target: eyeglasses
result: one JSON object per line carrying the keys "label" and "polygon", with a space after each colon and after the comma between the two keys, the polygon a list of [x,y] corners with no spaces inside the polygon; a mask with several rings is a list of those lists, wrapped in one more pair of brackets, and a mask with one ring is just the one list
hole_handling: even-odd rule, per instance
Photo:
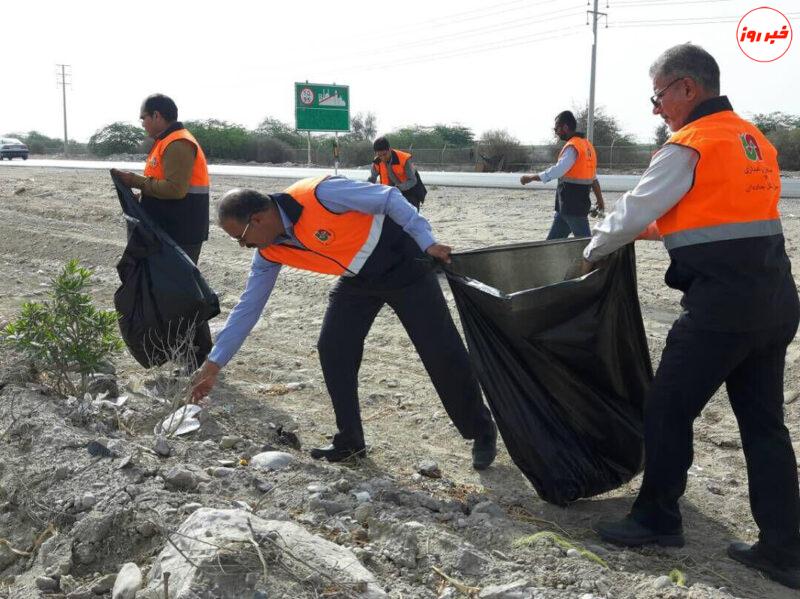
{"label": "eyeglasses", "polygon": [[685,78],[683,77],[679,77],[671,82],[663,88],[650,97],[650,100],[653,106],[656,107],[660,106],[662,97],[670,86],[677,82]]}
{"label": "eyeglasses", "polygon": [[248,230],[251,223],[251,216],[248,220],[246,225],[243,231],[239,236],[233,237],[234,240],[238,242],[240,246],[244,246],[246,243],[245,239]]}

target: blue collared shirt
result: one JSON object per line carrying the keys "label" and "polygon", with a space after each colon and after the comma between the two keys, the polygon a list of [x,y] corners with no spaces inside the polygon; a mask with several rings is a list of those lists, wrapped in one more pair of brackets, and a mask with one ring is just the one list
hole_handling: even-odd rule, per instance
{"label": "blue collared shirt", "polygon": [[[389,217],[411,236],[423,251],[436,243],[430,225],[404,197],[397,188],[355,181],[342,177],[330,177],[319,184],[316,190],[317,197],[324,207],[333,212],[340,213],[355,211],[371,214],[383,214]],[[239,349],[259,319],[274,288],[280,268],[280,264],[269,262],[254,250],[250,271],[244,292],[217,336],[208,359],[221,367],[225,366]],[[287,235],[278,238],[276,243],[302,245],[293,234],[293,224],[282,210],[277,207]]]}

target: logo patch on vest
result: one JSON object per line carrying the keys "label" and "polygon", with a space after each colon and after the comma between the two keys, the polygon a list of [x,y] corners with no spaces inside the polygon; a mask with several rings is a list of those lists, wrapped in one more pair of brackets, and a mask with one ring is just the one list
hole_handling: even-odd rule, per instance
{"label": "logo patch on vest", "polygon": [[331,231],[323,229],[318,229],[314,234],[318,241],[324,245],[328,245],[333,241],[334,237],[333,233]]}
{"label": "logo patch on vest", "polygon": [[150,161],[150,166],[154,168],[156,168],[158,164],[158,160],[156,156],[153,156]]}
{"label": "logo patch on vest", "polygon": [[762,160],[762,157],[760,149],[754,137],[750,134],[743,133],[739,135],[745,154],[749,160],[754,161]]}

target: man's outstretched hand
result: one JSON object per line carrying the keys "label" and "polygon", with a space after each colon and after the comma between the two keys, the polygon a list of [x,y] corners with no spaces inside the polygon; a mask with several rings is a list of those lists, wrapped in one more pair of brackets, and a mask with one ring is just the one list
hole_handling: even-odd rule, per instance
{"label": "man's outstretched hand", "polygon": [[217,380],[217,376],[221,369],[218,365],[213,362],[206,360],[198,370],[194,374],[192,379],[191,402],[196,403],[200,402],[204,397],[208,395],[215,385]]}
{"label": "man's outstretched hand", "polygon": [[428,254],[437,260],[447,264],[451,263],[450,255],[452,251],[452,247],[441,244],[433,244],[426,249],[426,253]]}

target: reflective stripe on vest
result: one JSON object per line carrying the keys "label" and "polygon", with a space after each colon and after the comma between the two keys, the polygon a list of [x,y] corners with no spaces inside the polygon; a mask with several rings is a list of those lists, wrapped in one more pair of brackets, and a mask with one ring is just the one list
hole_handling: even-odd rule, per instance
{"label": "reflective stripe on vest", "polygon": [[[392,154],[397,156],[398,160],[398,164],[390,164],[394,175],[397,180],[402,183],[408,179],[405,169],[407,161],[412,158],[412,154],[396,150],[392,150]],[[392,181],[389,177],[386,164],[382,160],[379,164],[379,172],[381,184],[388,185],[392,185]]]}
{"label": "reflective stripe on vest", "polygon": [[776,149],[755,126],[741,118],[732,111],[726,110],[702,117],[688,124],[672,135],[668,142],[692,148],[699,154],[692,187],[671,210],[658,219],[657,226],[668,249],[718,241],[775,235],[782,233],[778,204],[780,196],[780,176]]}
{"label": "reflective stripe on vest", "polygon": [[316,188],[327,176],[300,180],[284,191],[302,206],[302,212],[293,227],[294,237],[302,244],[302,248],[286,244],[274,244],[259,250],[260,255],[270,261],[301,269],[327,274],[346,276],[354,276],[358,274],[378,244],[381,236],[385,215],[373,215],[355,211],[340,213],[332,212],[322,205],[316,195]]}
{"label": "reflective stripe on vest", "polygon": [[594,181],[596,177],[597,158],[595,150],[591,143],[585,138],[575,135],[566,142],[559,155],[559,160],[569,146],[575,148],[577,155],[575,162],[572,166],[558,181],[562,182],[586,185],[591,185]]}
{"label": "reflective stripe on vest", "polygon": [[184,128],[172,132],[162,139],[156,140],[148,155],[143,176],[162,181],[165,177],[163,167],[163,155],[169,144],[177,140],[185,140],[190,142],[196,150],[193,168],[189,181],[189,188],[187,193],[194,194],[208,194],[210,184],[206,159],[203,151],[199,144],[189,131]]}

